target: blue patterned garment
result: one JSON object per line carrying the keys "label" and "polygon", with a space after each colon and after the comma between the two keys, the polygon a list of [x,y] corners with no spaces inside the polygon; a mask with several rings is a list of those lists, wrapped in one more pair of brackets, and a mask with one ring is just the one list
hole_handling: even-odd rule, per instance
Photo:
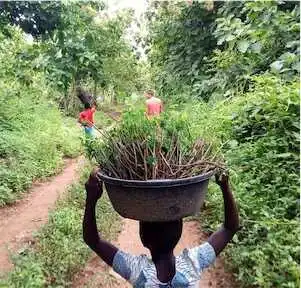
{"label": "blue patterned garment", "polygon": [[207,242],[199,246],[189,249],[184,249],[180,255],[176,257],[176,274],[170,282],[166,283],[160,282],[157,278],[157,272],[154,263],[145,255],[135,256],[123,252],[119,250],[116,254],[113,261],[113,270],[130,282],[134,288],[198,288],[199,282],[201,276],[201,272],[215,261],[216,256],[213,247]]}

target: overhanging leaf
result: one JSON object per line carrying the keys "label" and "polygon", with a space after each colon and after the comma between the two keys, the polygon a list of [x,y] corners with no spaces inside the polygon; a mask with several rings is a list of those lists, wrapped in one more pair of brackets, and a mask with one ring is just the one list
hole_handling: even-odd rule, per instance
{"label": "overhanging leaf", "polygon": [[248,49],[250,45],[250,43],[248,41],[244,40],[240,41],[239,41],[237,45],[237,49],[242,53],[245,53]]}
{"label": "overhanging leaf", "polygon": [[270,65],[271,69],[275,71],[280,72],[280,70],[281,70],[283,66],[283,62],[281,61],[276,61],[271,64]]}
{"label": "overhanging leaf", "polygon": [[251,50],[256,53],[260,53],[262,48],[262,45],[258,42],[254,43],[251,45]]}

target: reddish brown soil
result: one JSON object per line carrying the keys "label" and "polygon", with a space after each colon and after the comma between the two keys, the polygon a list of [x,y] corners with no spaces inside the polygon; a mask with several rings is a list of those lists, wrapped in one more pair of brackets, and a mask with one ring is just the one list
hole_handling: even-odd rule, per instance
{"label": "reddish brown soil", "polygon": [[42,225],[47,222],[49,210],[53,208],[57,200],[66,190],[67,186],[78,178],[77,167],[85,160],[80,157],[76,159],[67,159],[65,162],[65,168],[60,174],[49,179],[45,182],[39,183],[35,183],[24,198],[13,205],[6,207],[0,209],[0,273],[10,270],[13,266],[9,257],[10,251],[16,251],[27,243],[31,243],[33,240],[32,233],[38,229]]}
{"label": "reddish brown soil", "polygon": [[[85,268],[75,276],[72,288],[87,287],[94,288],[92,287],[114,288],[121,287],[123,288],[132,287],[122,279],[102,262],[95,254],[87,264]],[[141,254],[141,253],[149,255],[148,250],[143,247],[139,238],[138,227],[138,222],[136,221],[126,219],[124,222],[123,229],[118,238],[117,244],[119,248],[127,252],[137,255]],[[228,288],[234,288],[235,286],[233,276],[225,271],[222,259],[218,258],[214,267],[211,268],[204,272],[200,283],[200,287],[210,287],[215,288],[219,287]],[[184,222],[184,228],[181,240],[177,246],[175,252],[176,256],[185,248],[190,248],[198,245],[204,241],[206,237],[200,230],[198,222],[194,221]]]}

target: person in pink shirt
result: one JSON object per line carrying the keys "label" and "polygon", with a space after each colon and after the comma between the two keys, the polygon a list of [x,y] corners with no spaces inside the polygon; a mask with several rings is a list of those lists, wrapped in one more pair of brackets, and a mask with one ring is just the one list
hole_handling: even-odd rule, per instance
{"label": "person in pink shirt", "polygon": [[147,99],[146,102],[146,115],[149,117],[158,116],[163,110],[163,108],[162,101],[154,96],[154,92],[151,90],[147,90],[144,94],[145,98]]}

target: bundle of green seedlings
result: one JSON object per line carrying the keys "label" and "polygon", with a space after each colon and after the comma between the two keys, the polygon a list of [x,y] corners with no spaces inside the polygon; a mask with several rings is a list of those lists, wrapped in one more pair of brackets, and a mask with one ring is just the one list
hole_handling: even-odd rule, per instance
{"label": "bundle of green seedlings", "polygon": [[224,165],[218,152],[214,149],[213,145],[193,136],[190,130],[188,118],[183,117],[177,112],[175,116],[171,113],[152,119],[147,119],[141,111],[136,112],[129,112],[124,115],[121,123],[111,131],[102,132],[102,137],[98,145],[93,148],[93,155],[99,164],[102,172],[109,176],[122,179],[137,180],[164,179],[173,179],[184,178],[199,175],[218,169],[223,169]]}

